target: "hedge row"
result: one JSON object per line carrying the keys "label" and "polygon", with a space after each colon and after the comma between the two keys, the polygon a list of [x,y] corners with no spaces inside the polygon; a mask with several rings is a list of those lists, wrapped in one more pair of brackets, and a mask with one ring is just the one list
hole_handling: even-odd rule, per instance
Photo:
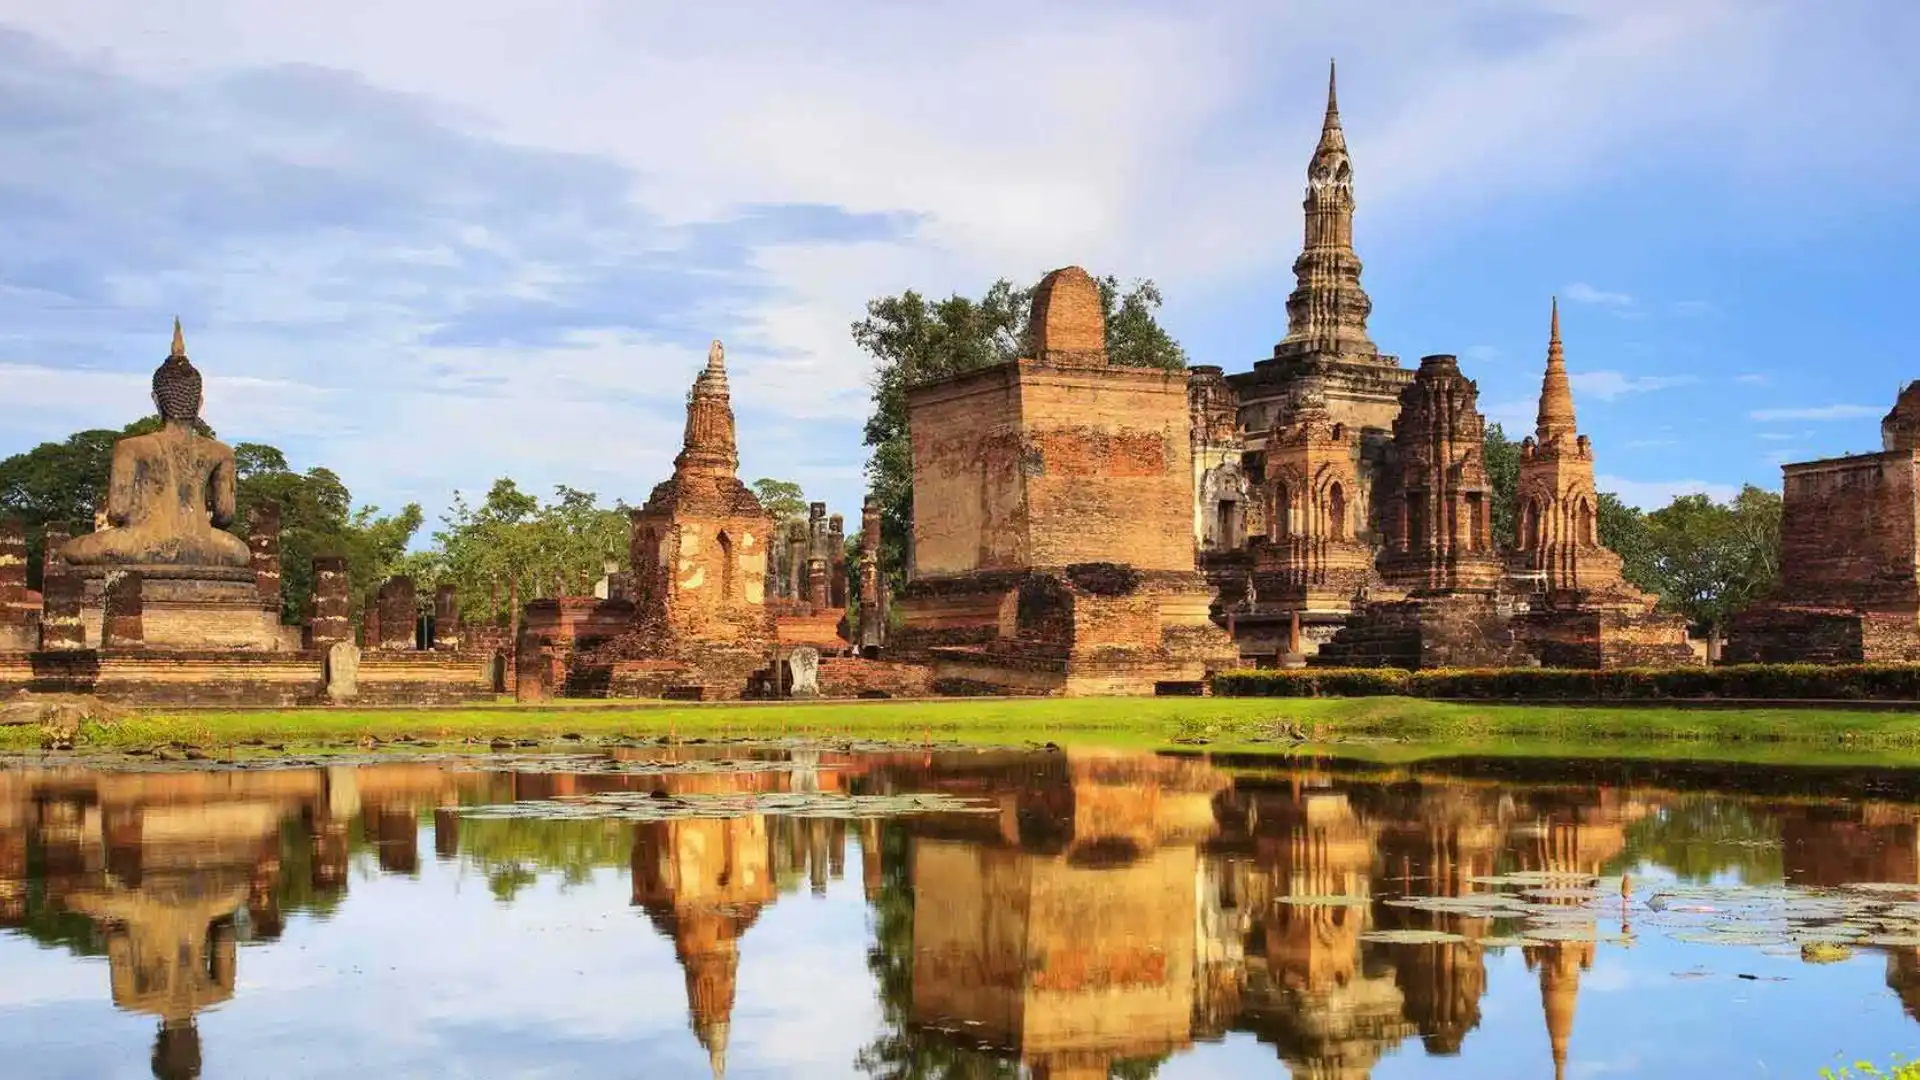
{"label": "hedge row", "polygon": [[1239,670],[1217,674],[1212,682],[1215,695],[1242,697],[1347,697],[1391,695],[1441,699],[1548,701],[1767,699],[1772,700],[1920,700],[1920,664],[1856,664],[1852,665],[1758,664],[1691,668],[1586,670],[1541,668],[1408,670],[1392,668]]}

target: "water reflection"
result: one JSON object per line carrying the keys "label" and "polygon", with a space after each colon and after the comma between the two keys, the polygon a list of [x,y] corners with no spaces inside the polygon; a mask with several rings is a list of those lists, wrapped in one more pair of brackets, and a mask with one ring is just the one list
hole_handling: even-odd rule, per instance
{"label": "water reflection", "polygon": [[[542,888],[573,889],[610,911],[629,903],[671,947],[673,967],[618,972],[640,993],[674,992],[706,1073],[822,1075],[1074,1078],[1238,1074],[1249,1067],[1298,1078],[1366,1078],[1396,1052],[1401,1074],[1460,1055],[1486,1075],[1538,1075],[1622,1053],[1616,1038],[1581,1040],[1584,1011],[1611,1032],[1659,1022],[1658,1006],[1630,994],[1582,995],[1603,957],[1643,980],[1667,980],[1686,965],[1729,963],[1727,946],[1686,946],[1660,937],[1654,896],[1664,882],[1729,881],[1810,889],[1905,882],[1920,904],[1920,797],[1825,802],[1777,773],[1666,777],[1623,787],[1606,766],[1561,767],[1522,779],[1475,776],[1478,764],[1393,772],[1319,761],[1266,764],[1104,753],[852,753],[643,748],[560,762],[405,762],[213,771],[13,767],[0,778],[0,976],[27,940],[104,966],[111,1005],[152,1024],[148,1066],[155,1077],[281,1074],[275,1054],[298,1055],[303,1023],[270,990],[238,981],[254,950],[273,950],[295,924],[318,965],[352,950],[352,930],[327,920],[357,904],[452,905],[463,880],[479,880],[497,907],[512,912]],[[824,940],[836,957],[808,1008],[873,1015],[876,1025],[827,1068],[759,1035],[802,1011],[792,1001],[741,1015],[743,976],[772,945],[757,928],[793,896],[866,911],[863,937]],[[763,813],[633,820],[465,817],[463,808],[611,792],[651,793],[665,808],[694,795],[934,793],[976,801],[982,812],[855,820]],[[1920,1015],[1920,944],[1881,934],[1884,971],[1866,980],[1885,1001],[1848,1019],[1869,1053],[1905,1046]],[[1754,1055],[1739,1032],[1725,1031],[1635,1067],[1637,1075],[1681,1075]],[[3,1027],[41,1075],[82,1075],[70,1041]],[[1835,1048],[1775,1034],[1775,1075],[1814,1075]],[[612,962],[583,926],[561,925],[541,945],[585,969]],[[203,1062],[201,1019],[213,1010],[243,1021],[225,1071]],[[1477,903],[1516,875],[1539,883],[1524,929],[1512,911]],[[1860,962],[1797,970],[1818,987],[1856,994],[1863,983]],[[1705,1017],[1733,1008],[1729,983],[1704,980],[1685,989]],[[401,956],[388,977],[402,996],[443,994]],[[589,1051],[557,1043],[540,1067],[575,1072]],[[1626,874],[1627,899],[1570,887]],[[421,926],[420,950],[471,948]],[[1640,930],[1631,949],[1607,940],[1621,929]],[[246,1041],[254,1025],[279,1039]],[[622,901],[597,890],[620,881]]]}

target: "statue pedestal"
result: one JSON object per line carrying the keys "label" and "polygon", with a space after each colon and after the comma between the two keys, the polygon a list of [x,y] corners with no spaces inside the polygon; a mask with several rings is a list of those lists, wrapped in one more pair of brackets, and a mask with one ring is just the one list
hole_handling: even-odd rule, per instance
{"label": "statue pedestal", "polygon": [[279,610],[264,607],[252,568],[188,567],[165,565],[101,566],[74,567],[83,582],[83,620],[88,648],[98,647],[102,638],[104,577],[117,569],[141,574],[141,615],[145,649],[165,651],[245,650],[250,651],[282,651],[288,647],[279,623]]}

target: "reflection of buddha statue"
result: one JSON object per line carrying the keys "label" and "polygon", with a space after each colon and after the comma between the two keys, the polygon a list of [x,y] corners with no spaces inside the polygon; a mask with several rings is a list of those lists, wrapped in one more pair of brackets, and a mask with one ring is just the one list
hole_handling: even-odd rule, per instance
{"label": "reflection of buddha statue", "polygon": [[153,399],[165,426],[157,433],[120,439],[114,446],[106,505],[108,529],[74,538],[62,549],[65,561],[76,566],[111,564],[247,568],[251,564],[247,543],[222,529],[235,517],[235,458],[231,448],[194,430],[202,399],[202,378],[186,357],[180,328],[176,319],[172,353],[153,374]]}

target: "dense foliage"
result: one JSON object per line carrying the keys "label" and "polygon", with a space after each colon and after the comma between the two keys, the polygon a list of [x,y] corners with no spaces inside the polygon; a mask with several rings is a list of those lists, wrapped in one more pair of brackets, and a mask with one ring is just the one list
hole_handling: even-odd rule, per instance
{"label": "dense foliage", "polygon": [[1855,700],[1902,701],[1920,699],[1920,666],[1903,664],[1751,664],[1680,668],[1596,670],[1537,668],[1403,670],[1394,668],[1242,670],[1222,673],[1213,680],[1213,691],[1220,696],[1261,697],[1343,697],[1393,695],[1438,699],[1539,701],[1732,700]]}
{"label": "dense foliage", "polygon": [[[956,294],[942,300],[930,300],[914,290],[869,301],[866,317],[851,326],[853,340],[876,360],[871,414],[865,426],[865,441],[873,450],[867,468],[870,489],[880,506],[882,521],[882,567],[898,584],[903,576],[912,511],[911,454],[907,423],[906,393],[914,386],[1018,358],[1026,344],[1033,287],[1019,288],[1001,278],[977,300]],[[1097,279],[1105,312],[1110,360],[1115,365],[1183,370],[1188,362],[1184,351],[1156,320],[1163,297],[1152,280],[1139,281],[1124,290],[1115,277]]]}
{"label": "dense foliage", "polygon": [[630,508],[618,500],[612,508],[601,507],[593,493],[558,485],[551,503],[520,490],[512,479],[496,479],[483,502],[475,508],[457,491],[451,508],[443,517],[444,527],[434,534],[435,550],[410,557],[404,568],[415,577],[417,590],[424,592],[428,584],[452,583],[458,589],[464,618],[489,619],[504,612],[508,598],[516,588],[522,600],[560,595],[584,595],[605,572],[608,565],[625,570],[629,564]]}

